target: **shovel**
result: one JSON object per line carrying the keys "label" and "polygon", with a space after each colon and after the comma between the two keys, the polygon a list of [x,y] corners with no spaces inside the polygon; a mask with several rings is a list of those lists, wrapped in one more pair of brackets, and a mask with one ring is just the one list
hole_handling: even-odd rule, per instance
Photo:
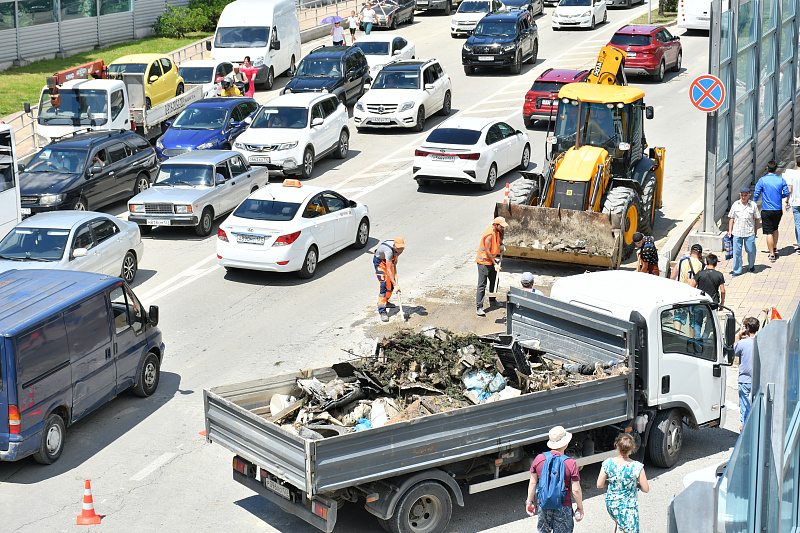
{"label": "shovel", "polygon": [[395,273],[395,279],[396,291],[398,298],[398,302],[401,316],[403,317],[404,321],[408,321],[409,317],[405,313],[402,302],[402,293],[399,287],[399,281],[397,276]]}
{"label": "shovel", "polygon": [[[500,274],[501,270],[498,270],[496,277],[495,284],[494,296],[496,299],[498,292],[499,294],[500,282]],[[503,252],[501,250],[500,256],[500,260],[497,266],[501,268],[503,256]]]}

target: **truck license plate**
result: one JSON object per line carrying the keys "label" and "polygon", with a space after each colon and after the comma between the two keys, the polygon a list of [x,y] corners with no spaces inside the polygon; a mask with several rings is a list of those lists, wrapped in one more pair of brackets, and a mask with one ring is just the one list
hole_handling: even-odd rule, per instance
{"label": "truck license plate", "polygon": [[266,488],[288,500],[290,499],[290,493],[288,488],[268,478],[264,478],[263,481]]}
{"label": "truck license plate", "polygon": [[257,244],[264,245],[264,236],[258,235],[251,235],[237,234],[237,242],[242,243]]}
{"label": "truck license plate", "polygon": [[20,209],[21,214],[24,215],[31,215],[31,208],[26,208],[24,207]]}
{"label": "truck license plate", "polygon": [[493,61],[494,59],[494,57],[490,56],[479,56],[479,61]]}
{"label": "truck license plate", "polygon": [[260,156],[251,156],[248,160],[252,163],[270,163],[270,157]]}
{"label": "truck license plate", "polygon": [[370,120],[375,123],[388,123],[392,120],[390,118],[382,117],[378,117],[374,118],[371,118]]}
{"label": "truck license plate", "polygon": [[146,219],[146,224],[150,226],[167,226],[171,225],[171,221],[168,219]]}

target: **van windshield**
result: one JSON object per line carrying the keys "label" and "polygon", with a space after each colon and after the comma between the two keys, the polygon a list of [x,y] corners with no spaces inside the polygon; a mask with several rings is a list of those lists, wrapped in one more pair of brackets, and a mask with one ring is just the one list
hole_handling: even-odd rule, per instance
{"label": "van windshield", "polygon": [[47,262],[58,261],[63,257],[70,232],[70,229],[15,227],[0,243],[0,259],[16,261],[43,261]]}
{"label": "van windshield", "polygon": [[219,27],[216,33],[214,45],[217,48],[254,48],[265,47],[269,41],[269,27]]}

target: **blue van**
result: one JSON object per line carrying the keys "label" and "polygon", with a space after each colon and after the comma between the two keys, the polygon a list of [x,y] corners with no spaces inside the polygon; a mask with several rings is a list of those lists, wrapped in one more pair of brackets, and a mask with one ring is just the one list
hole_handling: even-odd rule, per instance
{"label": "blue van", "polygon": [[157,389],[164,352],[161,331],[157,328],[158,308],[152,305],[147,313],[123,279],[93,273],[53,270],[12,270],[0,274],[0,460],[13,461],[32,455],[38,463],[51,464],[58,459],[64,448],[65,428],[131,387],[138,396],[149,397]]}

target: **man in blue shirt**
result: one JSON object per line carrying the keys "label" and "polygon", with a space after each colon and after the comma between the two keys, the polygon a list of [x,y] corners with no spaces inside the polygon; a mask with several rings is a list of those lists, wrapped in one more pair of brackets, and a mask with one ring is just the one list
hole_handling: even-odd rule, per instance
{"label": "man in blue shirt", "polygon": [[775,173],[779,164],[774,160],[770,160],[767,165],[768,173],[757,181],[753,200],[757,202],[763,193],[761,216],[763,232],[766,237],[770,262],[775,262],[778,252],[777,247],[779,234],[778,230],[782,214],[782,199],[789,197],[789,191],[786,181]]}
{"label": "man in blue shirt", "polygon": [[751,394],[754,338],[760,326],[759,320],[753,317],[746,317],[743,321],[743,329],[738,334],[737,339],[734,345],[735,355],[739,357],[739,369],[738,384],[741,430],[749,414],[751,407]]}

